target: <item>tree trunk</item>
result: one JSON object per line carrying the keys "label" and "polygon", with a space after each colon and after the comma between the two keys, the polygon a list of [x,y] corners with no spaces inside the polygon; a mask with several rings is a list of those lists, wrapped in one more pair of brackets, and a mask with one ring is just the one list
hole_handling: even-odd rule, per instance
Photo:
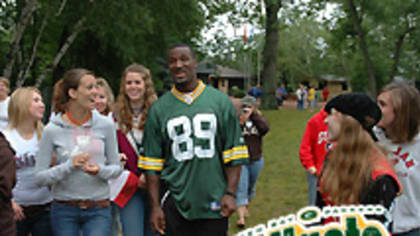
{"label": "tree trunk", "polygon": [[365,33],[362,27],[361,23],[361,19],[358,13],[354,3],[354,0],[347,0],[347,1],[349,8],[351,17],[354,25],[358,33],[359,39],[359,45],[363,55],[367,70],[368,74],[368,83],[369,87],[368,94],[372,97],[376,97],[377,93],[376,79],[375,74],[375,69],[368,50],[367,43],[366,45]]}
{"label": "tree trunk", "polygon": [[13,67],[16,57],[16,53],[19,51],[20,47],[20,42],[21,40],[26,27],[35,9],[36,4],[36,0],[27,0],[25,6],[22,10],[19,20],[18,24],[16,25],[16,29],[12,40],[10,45],[10,49],[6,57],[8,62],[3,71],[3,76],[10,79],[11,74],[12,76]]}
{"label": "tree trunk", "polygon": [[37,79],[36,82],[35,87],[39,87],[48,74],[48,73],[52,72],[59,63],[67,51],[68,49],[74,41],[79,33],[80,33],[83,27],[84,22],[86,21],[86,17],[82,17],[76,24],[74,27],[73,32],[67,37],[66,41],[62,47],[60,49],[56,55],[53,61],[41,74]]}
{"label": "tree trunk", "polygon": [[16,86],[17,88],[22,87],[26,79],[26,75],[27,75],[34,62],[37,52],[39,42],[45,28],[47,24],[48,19],[48,15],[46,15],[43,20],[42,23],[41,27],[33,45],[32,50],[31,56],[27,64],[26,68],[20,70],[19,74],[17,78]]}
{"label": "tree trunk", "polygon": [[263,53],[263,73],[262,71],[263,89],[264,93],[262,102],[263,108],[268,109],[277,109],[277,104],[275,96],[276,83],[277,77],[277,65],[278,51],[279,29],[278,11],[280,10],[281,6],[281,0],[270,0],[266,2],[266,27],[265,43]]}
{"label": "tree trunk", "polygon": [[402,46],[404,42],[405,37],[412,31],[416,28],[413,27],[408,27],[399,37],[395,44],[395,50],[393,58],[393,63],[390,75],[390,80],[392,81],[396,75],[400,57]]}

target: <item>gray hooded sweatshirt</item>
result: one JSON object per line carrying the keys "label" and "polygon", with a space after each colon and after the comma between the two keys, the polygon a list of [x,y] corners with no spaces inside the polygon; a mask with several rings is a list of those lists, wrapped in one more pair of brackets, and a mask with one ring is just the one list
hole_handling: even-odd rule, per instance
{"label": "gray hooded sweatshirt", "polygon": [[[36,156],[35,175],[36,181],[41,185],[51,185],[53,198],[57,200],[98,200],[109,199],[109,189],[107,180],[118,176],[122,170],[119,160],[115,128],[113,122],[93,110],[91,119],[86,123],[79,127],[75,127],[63,122],[61,113],[56,115],[52,115],[50,121],[45,128],[40,143],[39,150]],[[93,162],[99,165],[100,169],[96,175],[92,175],[85,172],[80,168],[74,167],[72,163],[74,156],[84,152],[89,154],[90,157],[89,162]],[[51,167],[52,156],[55,154],[58,160],[55,165]]]}

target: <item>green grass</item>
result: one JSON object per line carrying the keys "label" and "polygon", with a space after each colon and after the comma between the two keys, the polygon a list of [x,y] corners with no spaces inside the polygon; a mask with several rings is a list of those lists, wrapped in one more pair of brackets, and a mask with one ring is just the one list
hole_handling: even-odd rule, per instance
{"label": "green grass", "polygon": [[[250,205],[250,217],[246,218],[246,228],[260,224],[264,224],[271,219],[297,212],[301,208],[307,204],[307,185],[305,172],[300,162],[298,154],[301,139],[309,119],[315,112],[299,111],[294,108],[282,108],[281,110],[269,111],[263,111],[264,115],[269,121],[271,130],[264,138],[263,154],[265,163],[256,185],[256,197]],[[229,219],[229,236],[241,231],[236,226],[237,217],[236,213]]]}

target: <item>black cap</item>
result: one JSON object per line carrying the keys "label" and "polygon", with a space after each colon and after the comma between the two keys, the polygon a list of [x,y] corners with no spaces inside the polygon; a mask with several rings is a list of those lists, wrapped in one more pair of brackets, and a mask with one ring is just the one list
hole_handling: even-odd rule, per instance
{"label": "black cap", "polygon": [[382,116],[381,110],[378,106],[368,95],[361,93],[345,93],[337,96],[330,100],[325,107],[325,111],[330,114],[332,108],[333,108],[342,113],[350,116],[357,120],[362,126],[366,130],[370,133],[376,141],[374,134],[373,136],[372,130],[373,126],[377,124],[380,120]]}

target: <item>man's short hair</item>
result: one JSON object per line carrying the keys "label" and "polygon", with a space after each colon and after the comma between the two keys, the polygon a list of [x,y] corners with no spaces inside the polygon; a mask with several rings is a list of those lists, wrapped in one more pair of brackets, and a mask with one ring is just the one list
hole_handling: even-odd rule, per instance
{"label": "man's short hair", "polygon": [[186,43],[185,43],[177,42],[179,43],[175,43],[171,45],[170,46],[168,50],[168,52],[175,48],[185,47],[188,48],[191,53],[191,54],[194,59],[196,59],[194,51],[191,45],[190,45]]}

